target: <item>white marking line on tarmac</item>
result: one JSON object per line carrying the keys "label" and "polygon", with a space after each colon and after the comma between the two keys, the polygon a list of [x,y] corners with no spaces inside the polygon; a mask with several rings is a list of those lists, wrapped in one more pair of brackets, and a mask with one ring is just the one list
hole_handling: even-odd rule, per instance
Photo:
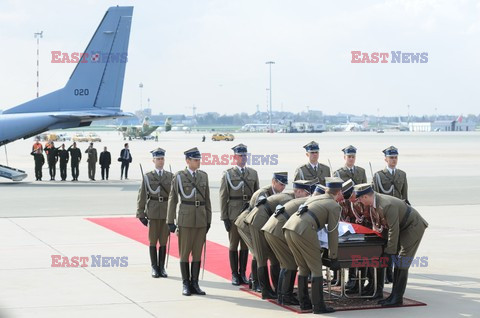
{"label": "white marking line on tarmac", "polygon": [[[134,304],[151,316],[156,317],[155,315],[143,307],[138,303],[134,301],[116,289],[105,281],[100,278],[92,272],[87,269],[87,267],[82,267],[82,269],[101,282],[120,295],[126,299],[131,303]],[[61,255],[66,257],[66,255],[59,250],[54,247],[41,239],[20,225],[9,218],[8,220],[27,233],[45,245],[54,250]]]}

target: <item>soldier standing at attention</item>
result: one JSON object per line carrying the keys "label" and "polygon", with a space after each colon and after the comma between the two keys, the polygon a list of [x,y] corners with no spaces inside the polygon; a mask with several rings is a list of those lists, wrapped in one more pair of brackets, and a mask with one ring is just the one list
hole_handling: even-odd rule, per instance
{"label": "soldier standing at attention", "polygon": [[309,162],[301,166],[296,169],[294,177],[294,181],[299,180],[312,180],[318,178],[320,184],[325,185],[325,178],[331,176],[329,167],[325,165],[318,162],[319,154],[319,144],[313,141],[304,146]]}
{"label": "soldier standing at attention", "polygon": [[95,181],[95,178],[96,164],[98,160],[97,151],[93,146],[93,143],[90,143],[90,146],[86,149],[85,153],[87,154],[88,170],[88,174],[89,178],[91,181]]}
{"label": "soldier standing at attention", "polygon": [[[168,276],[165,270],[166,250],[166,246],[169,233],[169,229],[166,223],[168,202],[173,177],[172,173],[164,170],[165,156],[165,150],[160,148],[151,151],[153,157],[154,169],[143,176],[143,182],[139,189],[137,201],[137,211],[136,216],[144,225],[148,227],[149,251],[152,269],[151,275],[155,278]],[[157,257],[157,242],[159,243],[158,259]]]}
{"label": "soldier standing at attention", "polygon": [[[341,190],[343,181],[339,178],[326,178],[326,194],[313,197],[306,201],[304,205],[300,206],[299,210],[290,217],[283,227],[286,241],[294,256],[295,260],[299,267],[298,284],[298,294],[301,310],[309,309],[313,306],[313,313],[316,314],[333,312],[333,309],[325,305],[323,297],[322,254],[319,242],[317,232],[327,225],[328,237],[328,252],[331,263],[330,269],[337,270],[340,268],[337,258],[338,246],[338,226],[341,208],[336,201],[341,198],[342,194]],[[312,279],[311,292],[312,296],[311,303],[308,294],[308,274],[311,273]]]}
{"label": "soldier standing at attention", "polygon": [[[403,200],[408,204],[410,204],[408,200],[408,190],[407,177],[405,172],[396,168],[398,161],[398,148],[391,146],[383,150],[387,166],[385,169],[375,172],[373,179],[373,188],[375,192],[392,196]],[[386,268],[385,279],[386,283],[393,283],[393,276],[392,265],[391,264]]]}
{"label": "soldier standing at attention", "polygon": [[357,148],[351,145],[341,150],[344,154],[345,166],[335,171],[334,175],[340,178],[344,181],[348,181],[350,178],[354,183],[354,185],[363,183],[367,183],[367,179],[365,169],[361,168],[362,167],[355,166]]}
{"label": "soldier standing at attention", "polygon": [[[183,283],[183,289],[182,294],[189,297],[191,294],[204,295],[207,293],[200,289],[198,282],[201,262],[202,248],[206,241],[206,234],[210,227],[212,214],[209,187],[208,176],[204,171],[199,170],[201,157],[200,151],[196,147],[184,152],[187,165],[186,169],[179,171],[175,174],[171,184],[171,189],[168,202],[168,208],[167,223],[171,232],[174,233],[178,225],[178,240],[180,259],[180,265]],[[180,197],[180,204],[177,218],[177,205]],[[191,272],[189,261],[190,254],[192,255]],[[177,224],[173,224],[176,218]]]}
{"label": "soldier standing at attention", "polygon": [[70,155],[70,159],[72,175],[72,181],[78,181],[79,171],[79,164],[81,160],[82,155],[80,149],[76,147],[76,142],[72,142],[74,143],[67,149],[69,151]]}
{"label": "soldier standing at attention", "polygon": [[[246,167],[247,157],[247,145],[240,144],[232,148],[234,151],[236,166],[228,169],[223,174],[220,185],[220,200],[221,220],[224,222],[225,228],[229,236],[229,259],[232,275],[232,285],[248,284],[248,280],[246,277],[246,271],[248,256],[248,248],[246,244],[239,234],[237,227],[234,222],[249,202],[254,192],[258,190],[259,186],[258,174],[254,169]],[[238,253],[238,247],[240,243],[240,250]]]}
{"label": "soldier standing at attention", "polygon": [[398,161],[398,149],[391,145],[390,147],[382,151],[384,152],[387,165],[385,169],[378,171],[374,174],[373,185],[374,191],[383,194],[390,195],[405,201],[409,204],[408,199],[408,190],[407,177],[405,172],[401,170],[396,168]]}
{"label": "soldier standing at attention", "polygon": [[66,181],[67,173],[67,164],[69,160],[69,154],[67,150],[65,148],[65,144],[62,144],[59,150],[58,151],[58,155],[60,163],[60,171],[61,179],[62,181]]}

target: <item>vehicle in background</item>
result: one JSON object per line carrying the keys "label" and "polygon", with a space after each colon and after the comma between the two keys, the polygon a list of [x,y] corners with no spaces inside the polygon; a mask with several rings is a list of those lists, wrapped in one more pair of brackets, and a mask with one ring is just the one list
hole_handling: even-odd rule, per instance
{"label": "vehicle in background", "polygon": [[216,133],[217,134],[213,134],[211,139],[213,140],[211,141],[223,141],[221,140],[228,141],[233,141],[235,138],[233,134],[227,133],[226,134]]}

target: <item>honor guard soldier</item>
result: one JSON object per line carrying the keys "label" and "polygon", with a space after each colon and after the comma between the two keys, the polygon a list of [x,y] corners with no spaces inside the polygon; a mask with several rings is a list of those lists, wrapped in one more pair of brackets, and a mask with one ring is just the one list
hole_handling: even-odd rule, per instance
{"label": "honor guard soldier", "polygon": [[[330,270],[338,270],[340,267],[337,260],[338,242],[338,226],[341,209],[337,202],[342,195],[341,191],[343,180],[339,178],[326,178],[326,194],[313,197],[306,201],[304,205],[300,206],[299,210],[290,217],[283,227],[284,233],[287,243],[295,258],[296,263],[299,267],[298,286],[298,294],[301,310],[311,309],[313,304],[313,313],[316,314],[333,312],[335,310],[326,306],[323,299],[322,254],[317,232],[327,225],[328,237],[328,251],[331,262]],[[312,299],[311,302],[308,295],[308,274],[311,273],[312,279],[311,289]]]}
{"label": "honor guard soldier", "polygon": [[[373,177],[373,188],[376,192],[396,197],[405,201],[409,204],[408,197],[408,187],[406,173],[401,170],[396,168],[398,161],[398,148],[391,146],[383,150],[387,167],[384,169],[376,172]],[[385,278],[387,284],[393,282],[392,270],[391,263],[386,269],[386,273]]]}
{"label": "honor guard soldier", "polygon": [[305,202],[315,190],[315,185],[318,180],[298,180],[293,182],[295,199],[290,200],[283,205],[277,205],[275,211],[262,228],[266,240],[275,255],[279,261],[280,265],[280,272],[278,282],[277,299],[279,304],[284,305],[299,305],[298,301],[293,295],[293,289],[297,271],[297,265],[293,255],[287,244],[282,228],[291,215],[298,210],[299,206]]}
{"label": "honor guard soldier", "polygon": [[[248,248],[244,241],[239,235],[237,227],[234,222],[249,202],[252,196],[259,188],[259,183],[257,171],[251,168],[246,168],[247,156],[247,146],[242,143],[232,148],[234,151],[236,166],[225,171],[220,182],[220,200],[221,220],[224,222],[225,228],[229,236],[229,259],[232,275],[232,285],[249,284],[246,275],[246,271],[248,256]],[[238,252],[238,247],[240,243],[240,252]]]}
{"label": "honor guard soldier", "polygon": [[[152,269],[151,275],[155,278],[168,276],[165,270],[166,250],[166,246],[169,233],[169,229],[166,223],[168,201],[173,177],[172,173],[164,170],[165,156],[165,150],[160,148],[151,151],[153,157],[154,169],[143,176],[143,182],[139,189],[137,201],[137,211],[136,216],[144,225],[148,227],[149,251]],[[157,241],[160,245],[157,258]]]}
{"label": "honor guard soldier", "polygon": [[[268,259],[270,262],[270,274],[275,290],[278,291],[278,281],[280,270],[279,262],[268,244],[262,231],[261,230],[275,210],[275,207],[280,204],[283,204],[295,198],[293,191],[290,191],[272,195],[268,197],[259,197],[255,207],[248,215],[245,220],[249,227],[252,241],[253,253],[257,261],[257,273],[262,295],[262,299],[274,299],[278,297],[271,288],[267,265]],[[279,181],[286,185],[288,181],[287,173],[280,173],[284,176]]]}
{"label": "honor guard soldier", "polygon": [[408,199],[408,190],[407,177],[405,172],[401,170],[396,168],[398,161],[398,150],[395,146],[391,146],[383,151],[385,155],[385,160],[387,164],[386,168],[375,173],[373,179],[373,187],[374,191],[383,194],[390,195],[405,201],[409,204]]}
{"label": "honor guard soldier", "polygon": [[[253,248],[251,236],[249,228],[247,223],[244,222],[249,213],[254,209],[256,204],[259,197],[268,197],[277,193],[281,193],[285,189],[285,185],[279,180],[283,180],[285,176],[282,172],[273,173],[273,177],[270,185],[265,186],[259,189],[253,194],[248,206],[241,213],[236,219],[235,222],[239,234],[247,246],[249,250],[253,253]],[[257,270],[257,261],[254,254],[251,263],[251,278],[249,282],[249,286],[253,291],[262,292],[258,283]]]}
{"label": "honor guard soldier", "polygon": [[367,179],[365,169],[362,168],[355,165],[357,148],[351,145],[341,150],[344,154],[345,166],[335,171],[334,175],[340,178],[344,181],[352,180],[354,184],[366,183]]}
{"label": "honor guard soldier", "polygon": [[[207,293],[200,289],[198,282],[201,262],[202,248],[206,242],[206,234],[210,227],[212,214],[208,176],[204,171],[199,170],[201,157],[200,151],[196,147],[184,152],[186,158],[187,168],[175,174],[171,184],[171,188],[168,205],[168,210],[167,223],[171,232],[174,233],[178,225],[178,240],[180,259],[180,265],[183,283],[183,289],[182,294],[189,297],[191,294],[204,295]],[[180,198],[180,204],[177,217],[177,204]],[[190,253],[192,256],[192,262],[190,267],[189,261]],[[177,224],[173,224],[176,218]]]}
{"label": "honor guard soldier", "polygon": [[306,151],[306,155],[309,159],[309,162],[297,168],[294,176],[294,180],[310,180],[318,178],[320,184],[325,185],[325,178],[330,176],[330,168],[327,166],[318,162],[319,154],[319,144],[313,141],[304,146]]}
{"label": "honor guard soldier", "polygon": [[[394,197],[374,192],[370,184],[360,184],[355,187],[356,198],[365,206],[372,207],[378,218],[378,222],[388,229],[388,240],[382,256],[390,259],[393,255],[396,259],[395,264],[394,280],[392,291],[389,297],[378,302],[383,306],[398,306],[403,304],[403,296],[406,289],[408,274],[408,270],[419,246],[428,223],[423,219],[419,212],[404,201]],[[379,283],[383,285],[383,280],[379,279]]]}

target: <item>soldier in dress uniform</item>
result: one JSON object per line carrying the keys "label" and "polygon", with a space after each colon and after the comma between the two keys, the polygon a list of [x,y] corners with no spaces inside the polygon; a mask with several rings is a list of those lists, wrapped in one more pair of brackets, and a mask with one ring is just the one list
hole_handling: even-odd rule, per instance
{"label": "soldier in dress uniform", "polygon": [[362,168],[355,165],[357,148],[351,145],[350,146],[343,148],[342,151],[344,154],[345,166],[335,171],[334,175],[340,178],[344,181],[348,181],[350,179],[356,184],[366,183],[367,181],[365,169]]}
{"label": "soldier in dress uniform", "polygon": [[[375,172],[373,179],[373,188],[375,192],[392,196],[403,200],[409,204],[408,197],[408,187],[406,173],[401,170],[396,168],[398,161],[398,148],[391,146],[383,150],[387,166],[385,169]],[[392,269],[391,263],[386,269],[385,282],[389,283],[393,282]]]}
{"label": "soldier in dress uniform", "polygon": [[[249,213],[252,211],[256,204],[258,198],[262,196],[267,197],[277,193],[281,193],[285,189],[285,185],[279,180],[283,180],[284,176],[282,173],[274,173],[270,185],[265,186],[259,189],[253,194],[248,206],[244,209],[236,219],[234,223],[237,227],[238,232],[240,236],[243,240],[253,255],[253,248],[251,236],[250,231],[248,225],[244,222]],[[251,263],[251,276],[249,282],[249,288],[257,292],[262,292],[258,283],[257,266],[257,261],[254,254]]]}
{"label": "soldier in dress uniform", "polygon": [[[335,310],[326,306],[323,299],[322,254],[317,232],[327,224],[328,236],[328,243],[329,247],[328,251],[331,262],[330,269],[337,270],[340,268],[337,260],[338,242],[338,225],[340,216],[341,208],[337,202],[342,195],[341,190],[343,180],[339,178],[326,178],[326,194],[313,197],[306,201],[288,220],[283,227],[284,233],[287,243],[295,258],[296,263],[299,267],[298,284],[298,294],[301,310],[311,309],[313,304],[313,313],[317,314],[333,312]],[[311,272],[312,280],[311,290],[312,296],[311,302],[308,295],[308,276]]]}
{"label": "soldier in dress uniform", "polygon": [[[248,248],[244,241],[239,235],[237,227],[234,222],[235,220],[249,203],[252,196],[259,188],[258,173],[252,168],[246,168],[247,156],[247,146],[243,144],[239,144],[231,149],[234,151],[236,166],[226,170],[223,175],[220,184],[220,200],[221,220],[224,222],[225,228],[229,236],[229,259],[232,275],[232,285],[248,284],[248,280],[246,277],[246,270],[248,258]],[[240,252],[237,251],[240,244]]]}
{"label": "soldier in dress uniform", "polygon": [[318,179],[313,180],[298,180],[293,182],[295,199],[290,200],[283,205],[277,205],[275,211],[262,228],[266,240],[275,255],[279,261],[280,265],[280,271],[278,283],[277,298],[278,303],[282,305],[299,305],[298,299],[293,296],[293,289],[297,271],[297,266],[293,255],[288,246],[283,233],[282,228],[291,215],[298,210],[298,207],[306,201],[314,191],[316,183]]}
{"label": "soldier in dress uniform", "polygon": [[95,181],[96,165],[98,159],[97,152],[96,148],[93,147],[93,143],[90,143],[90,146],[86,149],[85,153],[87,154],[88,170],[88,174],[89,178],[91,181]]}
{"label": "soldier in dress uniform", "polygon": [[[152,269],[151,275],[155,278],[168,276],[165,270],[166,250],[166,246],[169,234],[169,229],[166,223],[168,202],[173,176],[171,172],[164,170],[165,156],[165,150],[160,148],[151,151],[153,157],[154,169],[143,176],[143,182],[139,190],[137,200],[137,210],[136,217],[146,226],[148,226],[149,251]],[[157,242],[159,242],[159,248],[157,256]]]}
{"label": "soldier in dress uniform", "polygon": [[[198,281],[200,269],[202,250],[203,246],[206,242],[206,235],[210,227],[212,214],[208,176],[204,171],[199,170],[201,157],[200,151],[195,147],[184,152],[186,159],[187,167],[183,170],[177,172],[174,176],[171,185],[171,189],[169,197],[167,223],[171,232],[174,233],[178,225],[178,241],[180,257],[180,265],[183,283],[183,287],[182,294],[186,296],[193,294],[202,295],[206,294],[199,286]],[[180,204],[177,217],[177,205],[180,198]],[[192,256],[191,268],[189,261],[190,253]],[[176,218],[177,223],[174,222]]]}
{"label": "soldier in dress uniform", "polygon": [[387,164],[386,168],[375,173],[373,179],[373,187],[374,191],[383,194],[390,195],[405,201],[408,203],[408,186],[406,173],[400,169],[396,168],[398,161],[398,157],[399,153],[397,147],[391,146],[383,150],[383,152],[385,155],[385,160]]}
{"label": "soldier in dress uniform", "polygon": [[310,180],[318,178],[320,184],[325,185],[325,178],[331,176],[330,168],[323,164],[318,162],[319,154],[319,145],[314,141],[312,141],[304,146],[309,162],[297,168],[294,176],[294,180]]}
{"label": "soldier in dress uniform", "polygon": [[[293,190],[281,193],[272,195],[268,197],[258,197],[257,202],[254,209],[249,213],[244,222],[248,225],[251,237],[251,241],[253,252],[257,261],[257,273],[262,295],[262,299],[274,299],[278,297],[271,288],[267,265],[268,259],[270,262],[270,274],[275,290],[278,291],[278,281],[280,269],[279,263],[275,255],[266,241],[263,233],[261,229],[275,210],[275,207],[279,204],[283,204],[294,198]],[[280,182],[286,185],[288,182],[288,176],[287,172],[277,173],[280,177]]]}
{"label": "soldier in dress uniform", "polygon": [[[388,240],[382,256],[389,258],[395,257],[395,268],[392,292],[389,297],[378,302],[383,306],[397,306],[403,304],[403,296],[406,288],[408,276],[408,270],[419,246],[425,230],[429,225],[422,217],[419,212],[404,201],[392,196],[376,193],[370,184],[360,184],[355,187],[356,196],[361,203],[365,206],[371,207],[378,216],[379,222],[388,229]],[[379,283],[384,282],[379,279]]]}

